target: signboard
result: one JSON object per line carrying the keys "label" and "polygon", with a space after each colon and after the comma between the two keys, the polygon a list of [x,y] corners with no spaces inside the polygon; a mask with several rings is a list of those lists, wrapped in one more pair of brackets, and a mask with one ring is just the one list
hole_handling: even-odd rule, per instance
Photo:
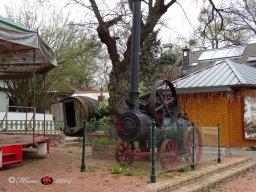
{"label": "signboard", "polygon": [[203,134],[216,135],[218,134],[218,130],[217,127],[202,127],[202,130]]}
{"label": "signboard", "polygon": [[252,140],[256,140],[256,98],[252,97],[245,97],[244,102],[244,125],[245,139]]}
{"label": "signboard", "polygon": [[208,147],[216,147],[217,145],[217,141],[218,131],[217,127],[202,127],[201,129],[201,133],[203,146]]}

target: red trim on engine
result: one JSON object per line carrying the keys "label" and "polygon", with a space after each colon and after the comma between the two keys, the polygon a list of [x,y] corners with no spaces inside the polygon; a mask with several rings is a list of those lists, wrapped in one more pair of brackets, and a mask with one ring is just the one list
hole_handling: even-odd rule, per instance
{"label": "red trim on engine", "polygon": [[116,131],[119,132],[121,132],[122,125],[122,121],[120,120],[118,120],[117,123]]}

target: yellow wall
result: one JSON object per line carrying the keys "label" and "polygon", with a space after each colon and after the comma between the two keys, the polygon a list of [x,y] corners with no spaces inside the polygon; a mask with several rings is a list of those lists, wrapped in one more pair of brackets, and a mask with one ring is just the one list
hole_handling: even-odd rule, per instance
{"label": "yellow wall", "polygon": [[237,96],[239,94],[233,94],[225,92],[217,93],[206,93],[184,94],[179,94],[179,102],[180,106],[184,107],[189,116],[191,120],[195,122],[196,127],[200,128],[202,130],[203,144],[207,146],[213,146],[217,145],[217,129],[214,128],[219,122],[220,126],[220,140],[221,146],[230,147],[248,147],[256,145],[256,141],[245,140],[244,133],[243,122],[244,106],[244,102],[243,97]]}

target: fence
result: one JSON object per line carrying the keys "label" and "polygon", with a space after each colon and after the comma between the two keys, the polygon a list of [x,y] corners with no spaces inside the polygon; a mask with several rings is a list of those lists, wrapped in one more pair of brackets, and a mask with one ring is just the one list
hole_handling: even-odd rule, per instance
{"label": "fence", "polygon": [[[120,141],[117,148],[113,148],[112,151],[116,150],[115,155],[120,164],[127,166],[131,166],[137,170],[141,170],[142,174],[149,175],[150,171],[154,172],[158,175],[164,174],[162,175],[168,176],[169,173],[165,171],[175,170],[179,172],[184,172],[197,169],[197,166],[208,164],[213,164],[220,163],[219,132],[219,126],[215,125],[207,127],[196,128],[196,126],[192,125],[180,132],[174,132],[175,134],[171,135],[172,132],[163,131],[163,135],[166,135],[167,137],[163,137],[159,134],[151,134],[152,142],[144,146],[150,146],[142,150],[139,142]],[[168,130],[174,131],[178,127],[173,126],[172,130]],[[157,142],[153,142],[153,138],[155,138]],[[112,150],[108,148],[107,151]]]}
{"label": "fence", "polygon": [[[5,120],[4,122],[3,120],[0,126],[0,132],[20,133],[29,133],[27,134],[33,133],[33,129],[34,125],[33,124],[34,122],[32,121],[20,120]],[[63,129],[64,129],[64,122],[62,121],[51,121],[45,120],[47,121],[40,120],[36,120],[35,123],[35,134],[43,134],[44,132],[44,127],[45,129],[45,133],[48,134],[61,134]]]}
{"label": "fence", "polygon": [[191,167],[192,169],[196,169],[196,166],[202,164],[215,164],[220,159],[219,138],[218,131],[219,125],[204,127],[198,128],[195,126],[191,126],[191,129],[181,142],[174,139],[170,139],[163,142],[161,147],[159,150],[159,154],[156,158],[156,171],[159,173],[163,172],[167,170],[179,170],[183,171],[187,169],[187,167]]}

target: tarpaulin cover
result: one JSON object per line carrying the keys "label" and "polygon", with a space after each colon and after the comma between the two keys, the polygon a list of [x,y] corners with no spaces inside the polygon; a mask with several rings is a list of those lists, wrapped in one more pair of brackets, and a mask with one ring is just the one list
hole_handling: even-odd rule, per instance
{"label": "tarpaulin cover", "polygon": [[0,16],[0,79],[16,79],[21,78],[32,77],[34,73],[37,74],[41,74],[45,73],[53,68],[57,66],[56,58],[54,53],[44,40],[38,35],[38,33],[22,27]]}

